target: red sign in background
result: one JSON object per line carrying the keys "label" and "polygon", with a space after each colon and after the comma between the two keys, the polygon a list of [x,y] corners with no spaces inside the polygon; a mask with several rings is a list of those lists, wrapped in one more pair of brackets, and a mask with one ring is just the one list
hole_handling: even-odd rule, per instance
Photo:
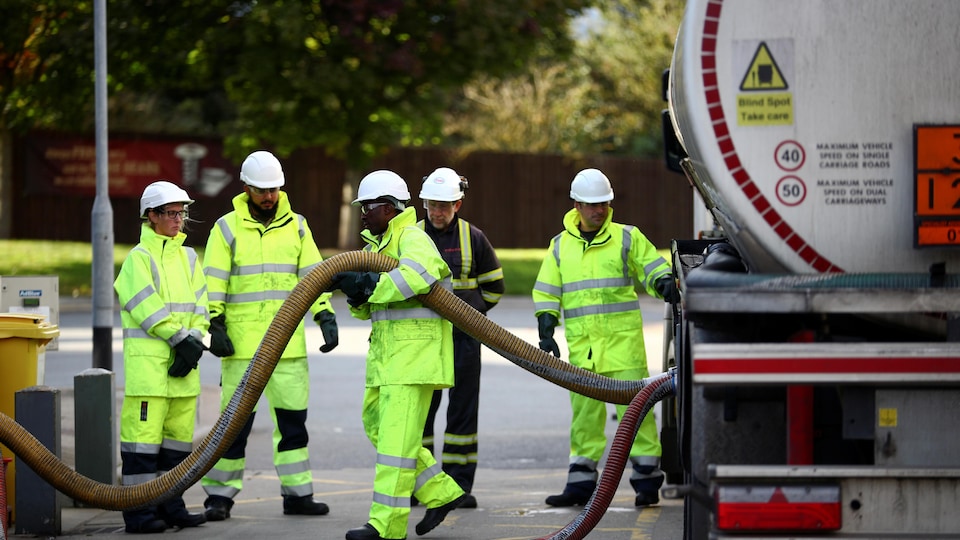
{"label": "red sign in background", "polygon": [[[186,188],[192,196],[215,197],[237,178],[239,168],[222,155],[222,143],[218,140],[194,138],[125,138],[108,141],[108,176],[110,197],[139,198],[147,185],[158,180],[167,180]],[[96,144],[93,138],[47,134],[30,134],[23,139],[24,188],[27,193],[87,196],[96,195]]]}

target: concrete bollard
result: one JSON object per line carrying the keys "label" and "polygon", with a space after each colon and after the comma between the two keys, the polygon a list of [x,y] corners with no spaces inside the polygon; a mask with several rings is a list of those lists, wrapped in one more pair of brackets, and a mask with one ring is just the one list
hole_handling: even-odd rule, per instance
{"label": "concrete bollard", "polygon": [[[115,394],[115,373],[101,368],[89,368],[74,376],[74,429],[75,467],[77,472],[93,480],[110,485],[116,484],[117,474],[117,456],[118,448],[116,432],[117,418],[117,410]],[[79,502],[74,501],[74,506],[82,506]]]}
{"label": "concrete bollard", "polygon": [[[26,464],[20,464],[15,490],[15,534],[49,535],[60,536],[62,528],[60,499],[57,491]],[[32,386],[16,392],[15,397],[16,421],[57,457],[61,459],[60,389],[44,386]],[[21,508],[27,511],[16,511]]]}

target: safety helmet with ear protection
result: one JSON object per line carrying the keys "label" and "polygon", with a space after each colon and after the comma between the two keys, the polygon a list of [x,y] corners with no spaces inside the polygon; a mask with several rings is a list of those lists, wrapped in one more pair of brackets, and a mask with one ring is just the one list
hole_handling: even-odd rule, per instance
{"label": "safety helmet with ear protection", "polygon": [[437,169],[423,179],[423,183],[419,197],[422,201],[442,201],[451,202],[459,200],[463,198],[468,187],[468,181],[451,168],[446,167],[442,167]]}

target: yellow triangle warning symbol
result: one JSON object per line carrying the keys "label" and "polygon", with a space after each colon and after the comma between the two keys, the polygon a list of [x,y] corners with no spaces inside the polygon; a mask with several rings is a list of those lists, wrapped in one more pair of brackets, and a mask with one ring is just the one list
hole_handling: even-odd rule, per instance
{"label": "yellow triangle warning symbol", "polygon": [[783,90],[788,89],[788,84],[765,42],[761,41],[742,80],[740,86],[740,91]]}

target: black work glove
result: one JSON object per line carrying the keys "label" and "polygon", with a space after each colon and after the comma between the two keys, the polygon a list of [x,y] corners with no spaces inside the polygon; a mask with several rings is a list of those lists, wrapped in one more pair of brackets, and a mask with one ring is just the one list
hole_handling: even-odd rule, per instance
{"label": "black work glove", "polygon": [[211,338],[209,351],[217,357],[226,357],[235,355],[235,350],[231,340],[228,336],[225,321],[225,315],[221,314],[211,320],[209,331]]}
{"label": "black work glove", "polygon": [[203,343],[192,336],[188,336],[174,347],[175,355],[173,363],[168,370],[168,375],[174,377],[184,377],[189,374],[191,370],[196,369],[199,360],[203,352],[204,348]]}
{"label": "black work glove", "polygon": [[559,324],[557,317],[549,313],[544,312],[538,316],[538,327],[540,340],[539,344],[539,348],[544,351],[552,353],[555,357],[560,358],[560,353],[558,345],[553,337],[555,327]]}
{"label": "black work glove", "polygon": [[320,347],[320,352],[327,353],[337,347],[338,343],[338,328],[335,314],[328,311],[321,311],[314,316],[314,321],[318,323],[322,332],[325,344]]}
{"label": "black work glove", "polygon": [[334,275],[328,291],[339,289],[343,291],[348,298],[348,303],[354,307],[358,307],[367,301],[374,291],[381,274],[375,272],[362,272],[348,271],[346,272],[340,272]]}
{"label": "black work glove", "polygon": [[676,304],[681,301],[680,295],[675,281],[672,276],[664,276],[657,280],[654,285],[656,290],[667,303]]}

